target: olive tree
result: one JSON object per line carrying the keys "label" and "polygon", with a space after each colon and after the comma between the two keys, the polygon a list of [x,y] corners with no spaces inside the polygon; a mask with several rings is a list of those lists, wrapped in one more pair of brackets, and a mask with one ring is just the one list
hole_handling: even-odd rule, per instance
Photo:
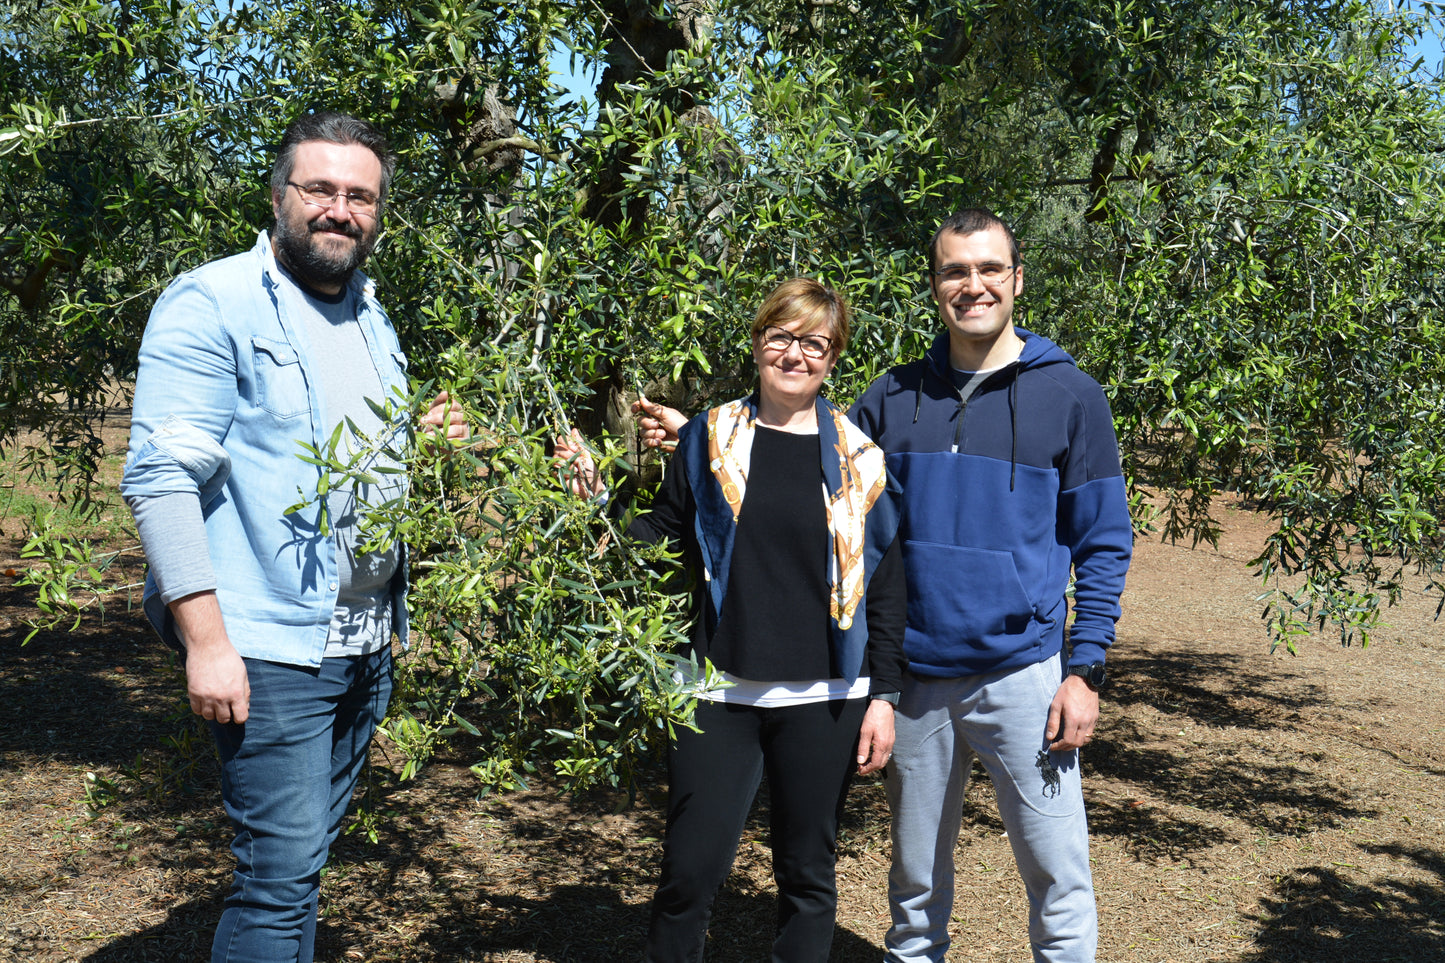
{"label": "olive tree", "polygon": [[[125,394],[148,305],[173,273],[244,247],[267,220],[268,145],[296,112],[319,105],[354,111],[388,130],[402,159],[381,242],[369,266],[411,357],[413,405],[441,385],[466,402],[473,441],[444,458],[419,446],[408,503],[374,506],[370,537],[412,547],[414,646],[386,727],[413,770],[445,741],[473,732],[482,780],[503,787],[544,769],[580,785],[626,785],[669,726],[688,724],[690,706],[675,674],[689,588],[673,561],[624,538],[625,511],[644,509],[656,467],[636,443],[626,405],[644,391],[690,410],[750,387],[746,332],[753,309],[777,281],[807,273],[843,288],[859,312],[857,336],[828,390],[845,403],[889,364],[920,354],[935,332],[922,250],[936,223],[959,206],[990,206],[1017,225],[1029,270],[1024,325],[1058,339],[1111,393],[1139,525],[1173,538],[1213,539],[1215,496],[1238,491],[1277,523],[1258,566],[1272,638],[1293,644],[1311,624],[1363,639],[1413,567],[1439,587],[1442,469],[1430,437],[1442,417],[1440,145],[1445,142],[1437,81],[1421,79],[1400,56],[1422,24],[1360,2],[1258,5],[1202,0],[923,4],[893,0],[786,7],[751,0],[601,1],[500,5],[454,0],[147,5],[51,0],[9,7],[0,54],[0,277],[4,354],[0,439],[33,425],[65,432],[108,391]],[[615,480],[611,507],[575,500],[558,484],[547,441],[578,426]],[[68,547],[40,545],[57,615],[78,604],[86,571]],[[560,54],[598,80],[591,91],[561,90],[550,65]],[[311,451],[319,492],[351,469],[333,450]],[[94,448],[50,445],[68,467],[79,481],[93,473]]]}

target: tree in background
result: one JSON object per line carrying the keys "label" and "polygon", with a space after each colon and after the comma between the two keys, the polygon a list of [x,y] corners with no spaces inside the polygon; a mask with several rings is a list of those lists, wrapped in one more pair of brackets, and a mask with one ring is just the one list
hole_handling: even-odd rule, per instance
{"label": "tree in background", "polygon": [[[1423,23],[1360,3],[1264,5],[1186,0],[945,4],[592,0],[502,4],[456,0],[200,4],[0,1],[0,327],[0,439],[22,432],[76,483],[93,476],[99,449],[75,415],[125,390],[150,302],[175,272],[244,248],[267,217],[265,150],[295,113],[310,104],[351,110],[387,128],[403,157],[382,241],[370,264],[411,356],[419,397],[440,382],[468,401],[477,441],[467,452],[420,472],[411,506],[376,505],[375,538],[403,538],[414,548],[415,620],[424,641],[408,661],[388,729],[414,767],[459,729],[485,734],[479,777],[502,787],[549,766],[577,785],[624,785],[659,733],[689,717],[671,674],[685,586],[658,593],[649,578],[669,563],[626,544],[612,522],[560,492],[544,453],[546,437],[575,423],[595,439],[628,487],[648,467],[630,432],[625,406],[640,390],[689,408],[746,390],[747,322],[764,292],[789,275],[814,274],[846,290],[859,310],[859,332],[830,389],[844,403],[891,362],[921,353],[934,332],[922,250],[936,223],[959,206],[991,206],[1017,225],[1030,274],[1024,325],[1060,340],[1110,391],[1139,524],[1172,538],[1215,539],[1214,496],[1235,491],[1272,516],[1277,529],[1258,560],[1271,636],[1292,646],[1312,626],[1362,640],[1417,567],[1439,593],[1444,465],[1433,443],[1445,413],[1441,321],[1444,120],[1438,86],[1401,58]],[[560,50],[599,82],[585,97],[559,88],[550,66]],[[349,469],[334,451],[310,451],[324,484]]]}

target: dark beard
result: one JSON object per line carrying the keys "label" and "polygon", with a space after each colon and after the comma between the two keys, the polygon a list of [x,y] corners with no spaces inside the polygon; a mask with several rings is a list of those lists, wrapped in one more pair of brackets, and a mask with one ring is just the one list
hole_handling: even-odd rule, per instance
{"label": "dark beard", "polygon": [[[345,285],[371,252],[376,240],[376,234],[364,231],[356,221],[338,222],[323,216],[304,224],[304,232],[293,229],[289,218],[278,218],[272,232],[272,243],[284,264],[300,282],[313,286]],[[348,253],[326,254],[311,235],[322,230],[334,230],[358,241]]]}

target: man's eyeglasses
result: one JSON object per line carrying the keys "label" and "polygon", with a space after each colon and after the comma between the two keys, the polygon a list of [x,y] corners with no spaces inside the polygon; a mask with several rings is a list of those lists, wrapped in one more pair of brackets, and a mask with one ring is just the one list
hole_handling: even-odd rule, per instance
{"label": "man's eyeglasses", "polygon": [[345,199],[346,205],[353,214],[375,215],[380,199],[370,192],[363,190],[350,192],[337,190],[331,186],[323,183],[304,186],[287,180],[289,186],[296,188],[303,203],[309,206],[330,209],[338,197]]}
{"label": "man's eyeglasses", "polygon": [[780,327],[769,326],[762,333],[762,341],[767,348],[785,353],[795,341],[798,345],[803,355],[812,358],[823,358],[831,351],[832,339],[823,335],[809,334],[798,336]]}
{"label": "man's eyeglasses", "polygon": [[967,282],[973,273],[977,273],[982,283],[987,286],[994,286],[1007,280],[1019,265],[1015,264],[1005,264],[998,262],[988,262],[974,266],[963,264],[950,264],[932,272],[942,286],[956,286]]}

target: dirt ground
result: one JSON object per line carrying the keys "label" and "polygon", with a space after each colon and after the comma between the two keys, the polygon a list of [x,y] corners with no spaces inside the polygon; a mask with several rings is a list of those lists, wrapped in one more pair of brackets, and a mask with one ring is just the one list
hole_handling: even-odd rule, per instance
{"label": "dirt ground", "polygon": [[[1445,960],[1445,754],[1440,693],[1445,690],[1445,626],[1433,621],[1435,602],[1416,590],[1389,616],[1392,626],[1365,649],[1310,639],[1297,656],[1269,651],[1259,618],[1258,586],[1245,565],[1264,532],[1255,515],[1224,507],[1224,538],[1217,551],[1144,540],[1137,546],[1098,736],[1084,756],[1101,927],[1100,960],[1124,963],[1327,960],[1342,963]],[[180,676],[137,612],[117,611],[22,646],[28,599],[5,571],[17,568],[14,540],[0,544],[0,883],[0,960],[125,962],[204,960],[231,865],[213,760],[184,743],[209,736],[183,728]],[[376,841],[357,831],[341,838],[325,875],[318,961],[617,961],[638,959],[660,853],[662,786],[646,786],[635,808],[617,814],[606,800],[572,800],[541,785],[511,796],[478,798],[464,746],[405,785],[389,777],[387,745],[378,743],[373,783]],[[986,778],[976,773],[955,855],[959,878],[953,929],[957,961],[1028,960],[1025,899]],[[875,962],[887,925],[888,818],[880,781],[868,780],[854,788],[841,841],[839,916],[832,959]],[[763,793],[714,916],[707,959],[720,963],[766,959],[774,910]]]}

